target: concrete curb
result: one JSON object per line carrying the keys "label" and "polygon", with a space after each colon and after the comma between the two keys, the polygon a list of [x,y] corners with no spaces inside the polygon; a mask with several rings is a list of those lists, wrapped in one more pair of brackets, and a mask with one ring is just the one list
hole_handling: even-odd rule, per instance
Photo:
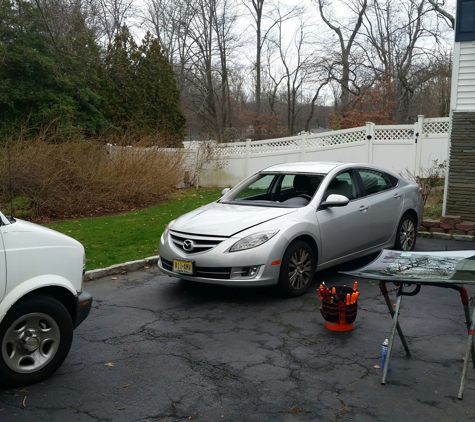
{"label": "concrete curb", "polygon": [[132,271],[140,269],[146,266],[157,265],[159,256],[158,255],[139,260],[126,262],[121,264],[117,264],[104,268],[97,269],[86,272],[83,278],[83,281],[89,281],[97,279],[109,275],[120,274],[125,271]]}
{"label": "concrete curb", "polygon": [[465,235],[445,233],[420,231],[419,233],[418,231],[418,237],[425,238],[432,238],[436,239],[449,240],[469,242],[474,242],[475,240],[475,236],[471,235]]}

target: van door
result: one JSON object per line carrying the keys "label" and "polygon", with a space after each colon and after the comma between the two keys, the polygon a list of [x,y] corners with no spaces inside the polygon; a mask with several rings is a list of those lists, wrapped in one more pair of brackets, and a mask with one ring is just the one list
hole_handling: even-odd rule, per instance
{"label": "van door", "polygon": [[6,269],[5,250],[3,240],[2,227],[0,227],[0,303],[5,293],[6,285]]}

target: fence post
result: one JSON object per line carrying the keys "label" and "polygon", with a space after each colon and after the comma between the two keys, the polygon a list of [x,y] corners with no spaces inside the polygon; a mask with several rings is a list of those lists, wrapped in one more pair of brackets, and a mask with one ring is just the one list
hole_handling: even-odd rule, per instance
{"label": "fence post", "polygon": [[374,124],[371,122],[366,122],[366,132],[365,130],[367,149],[367,160],[368,164],[373,164],[373,148],[374,128]]}
{"label": "fence post", "polygon": [[418,115],[418,121],[414,124],[414,128],[415,148],[416,148],[415,155],[415,162],[414,175],[417,177],[423,177],[421,166],[422,153],[423,131],[423,127],[424,115]]}
{"label": "fence post", "polygon": [[249,176],[250,174],[250,156],[251,144],[250,146],[251,141],[250,140],[246,140],[246,146],[245,165],[245,177]]}

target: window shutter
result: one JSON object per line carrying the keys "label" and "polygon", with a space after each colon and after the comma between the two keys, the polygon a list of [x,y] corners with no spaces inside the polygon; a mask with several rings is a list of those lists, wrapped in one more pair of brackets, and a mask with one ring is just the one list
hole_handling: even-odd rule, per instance
{"label": "window shutter", "polygon": [[455,31],[455,41],[475,41],[475,0],[457,0],[456,26]]}

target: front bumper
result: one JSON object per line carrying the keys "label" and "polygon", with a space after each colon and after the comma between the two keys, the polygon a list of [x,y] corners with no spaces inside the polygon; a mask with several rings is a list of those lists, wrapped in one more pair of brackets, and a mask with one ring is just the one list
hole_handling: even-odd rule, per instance
{"label": "front bumper", "polygon": [[91,309],[93,300],[92,295],[87,292],[83,291],[78,294],[76,304],[76,316],[74,322],[74,328],[78,327],[87,317]]}
{"label": "front bumper", "polygon": [[[176,246],[162,235],[159,252],[160,256],[158,265],[163,273],[176,278],[205,283],[233,286],[263,286],[274,285],[278,283],[280,271],[280,261],[288,245],[287,239],[278,234],[263,245],[247,250],[229,253],[229,248],[240,238],[228,238],[210,250],[202,253],[188,254]],[[196,270],[193,275],[179,273],[173,271],[173,259],[193,261]],[[253,267],[260,267],[256,275],[252,277],[240,277],[239,272]]]}
{"label": "front bumper", "polygon": [[260,266],[258,274],[253,278],[228,278],[224,279],[222,278],[200,277],[178,273],[168,269],[166,269],[170,266],[163,263],[161,257],[158,262],[158,266],[163,273],[171,277],[198,282],[223,285],[228,286],[247,286],[252,287],[273,285],[277,284],[279,275],[280,265],[273,267],[266,271],[266,266],[262,265]]}

